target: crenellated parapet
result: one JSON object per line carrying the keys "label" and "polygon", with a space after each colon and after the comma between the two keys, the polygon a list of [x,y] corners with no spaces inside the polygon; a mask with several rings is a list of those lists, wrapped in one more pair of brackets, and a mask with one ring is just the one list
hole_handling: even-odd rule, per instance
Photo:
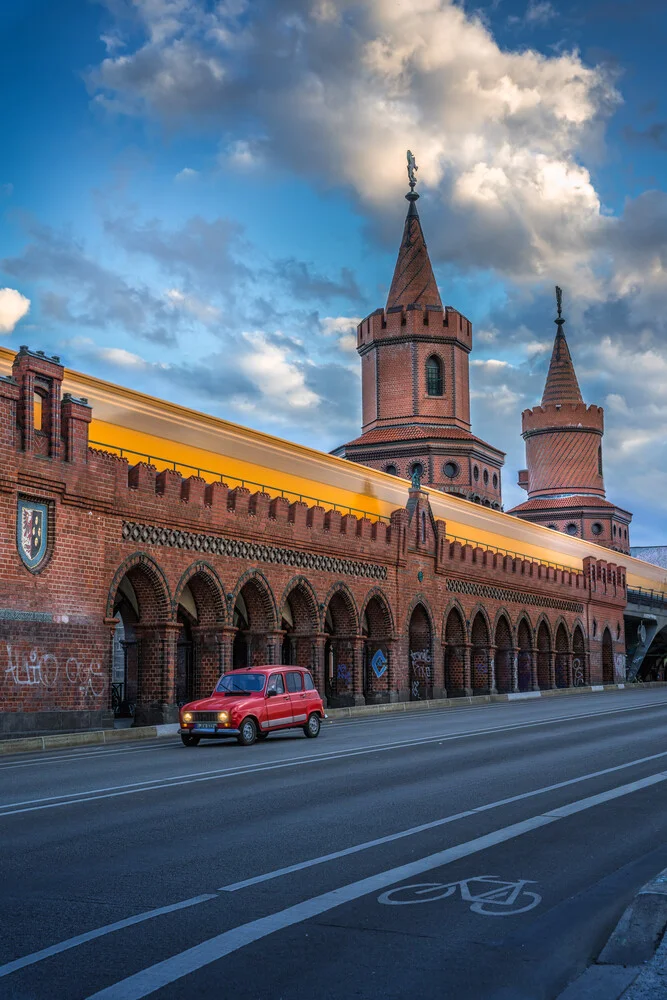
{"label": "crenellated parapet", "polygon": [[425,339],[436,337],[443,342],[455,342],[468,353],[472,348],[472,323],[454,308],[431,305],[408,305],[396,306],[385,309],[377,309],[357,325],[357,349],[362,356],[372,345],[385,340],[396,340],[404,337],[412,339],[421,337]]}
{"label": "crenellated parapet", "polygon": [[564,429],[594,433],[600,435],[604,433],[604,411],[602,407],[594,405],[587,406],[583,403],[564,403],[558,404],[539,405],[522,411],[522,434],[525,440],[536,434]]}

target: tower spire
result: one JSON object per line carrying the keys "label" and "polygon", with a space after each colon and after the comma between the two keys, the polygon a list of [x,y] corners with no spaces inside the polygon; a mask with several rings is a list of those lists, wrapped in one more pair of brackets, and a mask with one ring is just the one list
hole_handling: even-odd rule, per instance
{"label": "tower spire", "polygon": [[407,156],[407,168],[410,191],[404,196],[409,203],[402,240],[387,301],[386,308],[391,309],[398,307],[417,306],[423,308],[430,305],[442,310],[442,304],[433,272],[416,204],[420,194],[415,192],[417,166],[414,155],[408,149]]}
{"label": "tower spire", "polygon": [[562,315],[562,291],[560,287],[556,286],[557,317],[554,321],[558,327],[554,343],[551,360],[542,399],[542,406],[553,404],[582,404],[583,400],[563,329],[565,321]]}

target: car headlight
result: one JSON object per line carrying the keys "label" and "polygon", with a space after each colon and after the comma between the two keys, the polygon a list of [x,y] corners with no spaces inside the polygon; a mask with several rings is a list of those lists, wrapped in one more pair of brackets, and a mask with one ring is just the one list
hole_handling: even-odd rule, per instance
{"label": "car headlight", "polygon": [[182,717],[184,722],[191,722],[193,717],[191,712],[185,712]]}
{"label": "car headlight", "polygon": [[218,714],[218,721],[224,723],[229,722],[229,712],[225,711],[220,711]]}

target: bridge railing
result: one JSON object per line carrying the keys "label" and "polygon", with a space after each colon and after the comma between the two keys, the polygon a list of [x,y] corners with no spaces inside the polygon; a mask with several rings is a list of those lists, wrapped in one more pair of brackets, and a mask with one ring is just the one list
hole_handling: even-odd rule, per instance
{"label": "bridge railing", "polygon": [[198,477],[226,483],[232,483],[243,488],[250,487],[273,496],[279,496],[294,502],[304,502],[331,510],[339,511],[344,514],[351,514],[391,524],[390,517],[358,508],[311,496],[307,494],[257,482],[225,473],[194,466],[153,455],[96,441],[89,441],[90,448],[96,448],[116,454],[120,457],[132,456],[138,461],[142,461],[162,469],[167,468],[177,472],[187,469],[189,476],[194,474]]}
{"label": "bridge railing", "polygon": [[628,603],[643,606],[659,608],[667,610],[667,595],[657,591],[641,588],[628,588],[627,595]]}

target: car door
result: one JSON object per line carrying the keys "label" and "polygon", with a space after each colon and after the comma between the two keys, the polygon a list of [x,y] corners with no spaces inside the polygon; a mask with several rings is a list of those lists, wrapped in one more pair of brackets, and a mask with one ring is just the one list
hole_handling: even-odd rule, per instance
{"label": "car door", "polygon": [[[262,729],[267,732],[278,728],[291,725],[292,721],[292,709],[290,696],[286,688],[284,675],[281,671],[270,674],[265,696],[266,722],[262,722]],[[269,695],[269,691],[275,691],[275,695]]]}
{"label": "car door", "polygon": [[315,687],[312,676],[309,671],[304,671],[303,676],[305,697],[306,711],[309,716],[314,711],[319,713],[322,707],[319,693]]}
{"label": "car door", "polygon": [[287,688],[290,694],[292,705],[293,724],[305,724],[308,716],[307,695],[304,689],[303,678],[302,672],[297,670],[286,670]]}

